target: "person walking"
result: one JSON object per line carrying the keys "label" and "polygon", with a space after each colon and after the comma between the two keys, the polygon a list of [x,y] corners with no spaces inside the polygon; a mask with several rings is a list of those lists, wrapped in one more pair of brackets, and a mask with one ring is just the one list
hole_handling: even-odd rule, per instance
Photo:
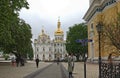
{"label": "person walking", "polygon": [[19,66],[24,66],[25,64],[25,60],[21,55],[20,62],[21,65]]}
{"label": "person walking", "polygon": [[20,57],[16,57],[16,65],[18,68],[20,61]]}
{"label": "person walking", "polygon": [[58,56],[57,58],[57,65],[59,65],[59,60],[60,60]]}
{"label": "person walking", "polygon": [[38,55],[36,59],[35,58],[36,64],[37,69],[39,65],[39,60]]}
{"label": "person walking", "polygon": [[72,74],[73,70],[73,63],[72,65],[73,61],[71,54],[72,53],[69,53],[68,60],[68,66],[69,78],[73,78]]}
{"label": "person walking", "polygon": [[72,64],[72,69],[74,72],[74,67],[76,59],[76,58],[73,54],[72,52],[71,54],[72,62],[71,60]]}
{"label": "person walking", "polygon": [[15,66],[15,58],[13,56],[11,60],[12,66]]}
{"label": "person walking", "polygon": [[[108,72],[111,73],[113,73],[113,62],[111,61],[113,61],[112,57],[112,53],[110,53],[108,57],[108,66],[109,64],[108,68]],[[112,78],[112,74],[111,75]]]}
{"label": "person walking", "polygon": [[108,63],[112,64],[112,53],[110,53],[108,57]]}

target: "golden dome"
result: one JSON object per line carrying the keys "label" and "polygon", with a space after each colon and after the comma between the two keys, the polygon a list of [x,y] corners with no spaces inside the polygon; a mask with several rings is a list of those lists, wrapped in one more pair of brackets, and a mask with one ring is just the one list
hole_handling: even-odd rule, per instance
{"label": "golden dome", "polygon": [[60,19],[58,19],[57,30],[55,31],[55,35],[63,35],[63,30],[60,28],[61,24]]}

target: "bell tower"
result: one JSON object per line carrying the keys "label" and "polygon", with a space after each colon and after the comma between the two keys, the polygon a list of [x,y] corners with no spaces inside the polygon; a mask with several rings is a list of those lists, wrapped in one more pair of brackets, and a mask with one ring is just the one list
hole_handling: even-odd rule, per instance
{"label": "bell tower", "polygon": [[61,26],[60,17],[58,17],[57,27],[57,31],[56,29],[54,36],[55,36],[55,42],[62,42],[63,40],[64,34],[62,28],[61,30]]}
{"label": "bell tower", "polygon": [[57,27],[57,29],[54,34],[55,38],[54,41],[55,47],[54,45],[55,51],[54,50],[55,54],[55,59],[59,59],[57,58],[62,59],[64,56],[65,49],[64,45],[65,47],[64,40],[64,34],[62,28],[61,30],[61,25],[60,18],[58,18]]}

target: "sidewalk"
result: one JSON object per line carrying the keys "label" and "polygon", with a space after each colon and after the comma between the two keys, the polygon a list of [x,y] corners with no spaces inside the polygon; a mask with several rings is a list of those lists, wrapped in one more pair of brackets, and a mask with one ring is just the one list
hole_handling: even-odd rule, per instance
{"label": "sidewalk", "polygon": [[[52,63],[40,62],[39,64],[39,68],[36,68],[35,62],[31,61],[33,62],[29,62],[24,65],[26,66],[21,67],[17,67],[13,66],[8,62],[7,64],[3,63],[0,64],[0,78],[22,78],[27,75],[38,70],[43,68],[51,64]],[[1,66],[1,64],[2,64],[2,65]]]}
{"label": "sidewalk", "polygon": [[[87,63],[86,66],[86,78],[98,78],[98,68],[99,68],[97,64],[93,64]],[[75,62],[75,65],[73,74],[74,78],[84,78],[84,63],[82,62]],[[67,64],[68,63],[62,63],[66,69],[68,69],[67,66],[68,68]]]}
{"label": "sidewalk", "polygon": [[41,70],[40,70],[35,73],[29,75],[24,78],[62,78],[61,73],[60,65],[58,65],[55,63],[52,64],[46,67]]}
{"label": "sidewalk", "polygon": [[[64,70],[60,70],[60,67],[56,65],[56,63],[51,67],[48,65],[52,64],[52,62],[40,62],[39,64],[39,68],[36,68],[35,62],[31,61],[33,62],[29,62],[24,65],[26,66],[20,67],[16,67],[10,66],[12,65],[8,62],[7,64],[1,63],[0,64],[0,78],[23,78],[28,75],[39,70],[43,69],[43,68],[48,66],[51,68],[48,68],[47,70],[43,71],[40,72],[42,72],[41,75],[43,76],[39,77],[39,76],[36,78],[42,78],[40,77],[46,78],[50,78],[50,73],[51,74],[55,74],[51,76],[51,78],[58,78],[58,76],[60,77],[64,77],[61,75],[65,73],[64,72],[60,73],[58,73],[56,72],[62,71]],[[86,68],[87,66],[86,71],[87,71],[86,74],[87,75],[86,78],[98,78],[98,64],[93,64],[87,63]],[[82,62],[75,62],[75,65],[73,74],[74,78],[84,78],[84,63]],[[65,68],[66,73],[68,71],[66,71],[68,66],[66,65],[69,63],[62,62],[62,63]],[[53,70],[55,72],[50,72]]]}

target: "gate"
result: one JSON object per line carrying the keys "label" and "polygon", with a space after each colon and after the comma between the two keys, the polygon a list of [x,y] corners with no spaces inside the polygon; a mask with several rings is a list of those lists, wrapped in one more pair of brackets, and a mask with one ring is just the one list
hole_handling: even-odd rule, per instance
{"label": "gate", "polygon": [[101,78],[120,78],[120,63],[112,63],[114,64],[106,63],[102,63],[101,66]]}

